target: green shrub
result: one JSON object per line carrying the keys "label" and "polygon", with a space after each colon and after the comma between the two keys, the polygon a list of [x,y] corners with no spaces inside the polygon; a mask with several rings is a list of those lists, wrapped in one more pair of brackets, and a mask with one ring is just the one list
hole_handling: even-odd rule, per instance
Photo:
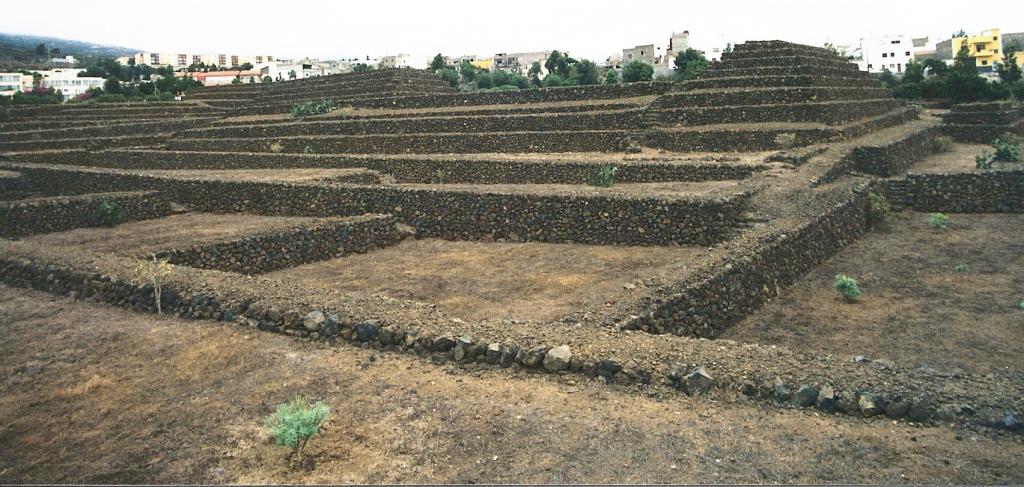
{"label": "green shrub", "polygon": [[1020,152],[1019,141],[1014,137],[1010,135],[1006,135],[995,140],[992,145],[995,150],[994,160],[1006,162],[1020,162]]}
{"label": "green shrub", "polygon": [[929,224],[933,227],[939,229],[946,229],[948,225],[949,221],[949,217],[942,213],[931,213],[929,219]]}
{"label": "green shrub", "polygon": [[969,269],[967,265],[963,263],[959,264],[955,267],[955,271],[959,273],[964,273],[968,272]]}
{"label": "green shrub", "polygon": [[642,61],[634,59],[623,66],[621,78],[624,83],[628,83],[650,81],[653,79],[654,70],[652,65]]}
{"label": "green shrub", "polygon": [[614,183],[614,179],[618,169],[615,165],[606,165],[591,172],[588,178],[588,184],[592,186],[603,187],[611,187]]}
{"label": "green shrub", "polygon": [[834,287],[842,296],[842,297],[848,301],[854,301],[862,295],[861,291],[856,280],[843,274],[840,274],[835,277]]}
{"label": "green shrub", "polygon": [[306,154],[316,154],[316,153],[315,149],[311,146],[310,145],[306,145],[302,151]]}
{"label": "green shrub", "polygon": [[1024,300],[1022,300],[1019,305],[1019,308],[1022,310],[1024,310]]}
{"label": "green shrub", "polygon": [[333,111],[337,106],[333,100],[324,100],[320,101],[314,101],[306,102],[294,105],[291,110],[291,116],[296,117],[303,117],[327,113]]}
{"label": "green shrub", "polygon": [[891,212],[892,208],[888,200],[883,196],[873,192],[868,192],[868,201],[869,205],[868,210],[868,217],[869,223],[874,224],[882,222],[886,219]]}
{"label": "green shrub", "polygon": [[329,408],[321,402],[317,402],[311,405],[300,396],[287,403],[278,405],[275,412],[265,419],[265,424],[269,429],[276,445],[288,447],[292,449],[290,456],[295,463],[301,463],[302,452],[308,440],[319,433],[330,412]]}
{"label": "green shrub", "polygon": [[954,148],[954,141],[952,137],[948,136],[940,136],[933,139],[933,150],[937,153],[945,153],[952,152]]}
{"label": "green shrub", "polygon": [[992,167],[993,157],[991,153],[987,151],[984,151],[976,156],[975,159],[976,169],[991,169]]}
{"label": "green shrub", "polygon": [[112,227],[124,221],[125,216],[123,210],[116,202],[112,202],[107,200],[102,200],[94,214],[95,219],[100,225]]}

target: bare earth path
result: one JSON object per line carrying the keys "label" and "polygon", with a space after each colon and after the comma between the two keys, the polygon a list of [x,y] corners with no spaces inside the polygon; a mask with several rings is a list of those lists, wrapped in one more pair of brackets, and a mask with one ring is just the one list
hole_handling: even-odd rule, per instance
{"label": "bare earth path", "polygon": [[[0,483],[35,482],[135,483],[376,482],[847,482],[1024,483],[1020,462],[1024,447],[1021,437],[993,439],[945,428],[924,428],[880,420],[865,420],[739,404],[714,404],[681,396],[659,400],[632,389],[498,370],[439,367],[415,358],[344,346],[328,347],[220,324],[155,317],[90,303],[75,303],[45,294],[0,286],[0,444]],[[308,452],[317,462],[313,471],[289,472],[281,450],[269,444],[259,422],[274,406],[298,393],[326,402],[335,412],[324,435],[310,443]]]}

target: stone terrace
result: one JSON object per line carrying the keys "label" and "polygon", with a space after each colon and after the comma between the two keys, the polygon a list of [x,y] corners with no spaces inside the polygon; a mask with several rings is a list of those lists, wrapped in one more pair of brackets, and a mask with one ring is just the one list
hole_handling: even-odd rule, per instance
{"label": "stone terrace", "polygon": [[[61,106],[19,110],[3,125],[0,146],[6,204],[19,210],[23,241],[1,240],[0,276],[5,282],[152,311],[153,290],[137,280],[138,244],[175,262],[163,296],[165,311],[312,339],[353,342],[422,356],[436,362],[468,362],[601,377],[606,383],[666,385],[691,395],[708,394],[854,414],[933,421],[947,405],[970,403],[981,412],[972,422],[1005,409],[1020,410],[1024,384],[1017,376],[975,377],[850,362],[834,357],[714,339],[868,230],[868,192],[887,193],[896,203],[923,211],[950,200],[934,196],[933,187],[957,196],[943,175],[905,176],[915,162],[931,154],[939,122],[903,105],[857,68],[824,49],[771,41],[745,43],[697,80],[457,94],[432,74],[411,70],[387,70],[262,85],[239,85],[204,89],[175,104]],[[1019,208],[1009,195],[1023,181],[1015,175],[961,174],[972,190],[958,212]],[[128,202],[154,201],[137,221],[102,230],[93,216],[97,203],[116,195]],[[331,100],[339,109],[316,117],[294,118],[287,114],[296,103]],[[58,214],[72,206],[78,218],[57,228],[33,225],[31,215]],[[211,238],[188,242],[170,229],[175,223]],[[600,173],[615,168],[614,185],[598,188]],[[549,349],[572,351],[564,363],[549,358]]]}

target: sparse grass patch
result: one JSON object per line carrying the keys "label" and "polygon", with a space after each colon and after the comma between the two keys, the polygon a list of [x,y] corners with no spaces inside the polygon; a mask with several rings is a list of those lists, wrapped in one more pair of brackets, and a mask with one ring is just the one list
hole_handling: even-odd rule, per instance
{"label": "sparse grass patch", "polygon": [[789,149],[795,146],[797,138],[796,134],[792,133],[779,133],[775,138],[775,143],[782,149]]}
{"label": "sparse grass patch", "polygon": [[279,153],[283,152],[284,148],[284,146],[279,142],[275,142],[270,145],[270,151],[273,153]]}
{"label": "sparse grass patch", "polygon": [[932,213],[929,217],[929,224],[934,228],[943,230],[947,229],[948,224],[950,220],[948,216],[943,213]]}
{"label": "sparse grass patch", "polygon": [[960,264],[959,264],[955,267],[955,271],[958,273],[965,273],[969,271],[969,269],[967,265],[962,263]]}
{"label": "sparse grass patch", "polygon": [[933,139],[933,150],[937,153],[945,153],[952,152],[954,148],[954,141],[952,137],[948,136],[940,136]]}
{"label": "sparse grass patch", "polygon": [[337,108],[336,103],[332,100],[323,100],[321,101],[310,101],[294,105],[290,112],[291,116],[296,118],[322,114],[331,112]]}
{"label": "sparse grass patch", "polygon": [[835,277],[834,287],[847,302],[852,302],[858,299],[862,293],[856,280],[844,274],[840,274]]}
{"label": "sparse grass patch", "polygon": [[588,178],[588,184],[592,186],[603,187],[611,187],[614,183],[615,175],[617,174],[618,168],[613,165],[606,165],[591,172]]}
{"label": "sparse grass patch", "polygon": [[116,202],[112,202],[107,200],[102,200],[94,214],[94,217],[100,225],[111,227],[116,225],[124,221],[125,217],[123,209]]}
{"label": "sparse grass patch", "polygon": [[278,405],[275,412],[264,420],[265,425],[269,429],[276,445],[292,448],[289,457],[292,466],[301,464],[303,450],[309,439],[319,433],[330,412],[329,408],[321,402],[309,404],[305,398],[298,396],[289,402]]}

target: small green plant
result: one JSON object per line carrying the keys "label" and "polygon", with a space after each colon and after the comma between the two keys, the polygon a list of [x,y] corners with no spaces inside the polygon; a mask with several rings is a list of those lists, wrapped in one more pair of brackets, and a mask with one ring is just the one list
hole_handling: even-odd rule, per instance
{"label": "small green plant", "polygon": [[94,214],[96,221],[101,225],[111,227],[116,225],[124,221],[125,216],[122,208],[116,202],[112,202],[107,200],[102,200]]}
{"label": "small green plant", "polygon": [[447,172],[440,168],[438,168],[431,179],[431,183],[436,184],[443,184],[447,181],[448,177]]}
{"label": "small green plant", "polygon": [[834,287],[846,301],[854,301],[862,295],[861,291],[856,280],[844,274],[840,274],[835,277]]}
{"label": "small green plant", "polygon": [[279,142],[275,142],[270,145],[270,151],[274,153],[279,153],[283,152],[284,148],[284,146]]}
{"label": "small green plant", "polygon": [[952,137],[948,136],[940,136],[933,139],[933,150],[937,153],[945,153],[952,152],[954,148],[954,141]]}
{"label": "small green plant", "polygon": [[264,420],[265,424],[273,437],[276,445],[290,447],[291,451],[289,456],[294,465],[301,464],[303,450],[308,440],[319,433],[330,412],[329,408],[321,402],[310,404],[302,396],[298,396],[289,402],[278,405],[275,412]]}
{"label": "small green plant", "polygon": [[796,134],[792,133],[779,133],[775,138],[775,142],[780,148],[784,149],[789,149],[795,146],[797,138]]}
{"label": "small green plant", "polygon": [[614,183],[614,182],[618,169],[615,165],[606,165],[591,172],[588,177],[588,184],[592,186],[603,187],[611,187]]}
{"label": "small green plant", "polygon": [[992,145],[995,150],[994,158],[996,161],[1009,162],[1020,162],[1020,150],[1019,141],[1011,135],[1006,135],[995,140]]}
{"label": "small green plant", "polygon": [[944,230],[947,228],[949,221],[949,217],[942,213],[932,213],[929,217],[929,224],[936,229],[940,229]]}
{"label": "small green plant", "polygon": [[327,113],[332,111],[338,107],[333,100],[323,100],[321,101],[310,101],[294,105],[290,112],[291,116],[297,118]]}
{"label": "small green plant", "polygon": [[959,264],[955,267],[955,271],[958,273],[965,273],[969,271],[969,269],[967,265],[962,263],[960,264]]}
{"label": "small green plant", "polygon": [[310,145],[306,145],[302,151],[306,154],[316,154],[316,153],[315,149],[311,146]]}
{"label": "small green plant", "polygon": [[983,151],[982,153],[978,154],[975,158],[976,169],[980,169],[985,170],[992,168],[992,164],[994,159],[991,153],[987,151]]}
{"label": "small green plant", "polygon": [[1022,310],[1024,310],[1024,300],[1022,300],[1019,305],[1019,308]]}
{"label": "small green plant", "polygon": [[868,211],[868,219],[870,224],[875,224],[883,222],[891,212],[892,208],[888,200],[883,196],[873,192],[868,192],[868,199],[869,206]]}

